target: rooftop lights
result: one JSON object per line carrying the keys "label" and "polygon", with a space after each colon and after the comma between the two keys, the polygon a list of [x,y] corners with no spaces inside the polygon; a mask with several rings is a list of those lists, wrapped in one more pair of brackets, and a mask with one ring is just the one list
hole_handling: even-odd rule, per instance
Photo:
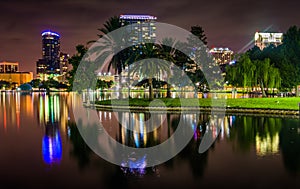
{"label": "rooftop lights", "polygon": [[157,18],[157,17],[149,15],[132,15],[128,14],[130,15],[120,15],[120,19],[128,19],[143,20],[156,20]]}
{"label": "rooftop lights", "polygon": [[48,31],[44,31],[42,34],[42,36],[49,35],[60,37],[60,35],[58,33],[50,31],[51,30],[46,30]]}

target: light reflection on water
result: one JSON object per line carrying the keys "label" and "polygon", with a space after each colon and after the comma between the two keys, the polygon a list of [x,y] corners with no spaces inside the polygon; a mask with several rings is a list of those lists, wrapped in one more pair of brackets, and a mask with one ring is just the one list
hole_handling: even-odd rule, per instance
{"label": "light reflection on water", "polygon": [[[169,183],[182,185],[180,176],[176,176],[178,172],[188,175],[192,175],[193,179],[184,183],[189,186],[205,186],[210,184],[201,181],[209,182],[216,174],[221,176],[220,181],[226,181],[231,174],[238,174],[241,183],[248,183],[247,176],[249,172],[255,172],[257,177],[253,176],[254,182],[262,181],[258,178],[265,177],[266,186],[282,186],[281,182],[288,181],[292,184],[299,184],[300,166],[300,124],[299,119],[290,118],[229,115],[222,119],[204,114],[186,114],[170,113],[163,115],[158,113],[153,115],[157,121],[144,124],[144,121],[149,120],[150,113],[132,113],[120,112],[121,124],[115,119],[115,114],[109,111],[98,111],[98,115],[106,130],[114,139],[123,144],[140,148],[158,145],[168,139],[176,130],[179,119],[183,119],[186,126],[194,130],[194,134],[188,146],[174,158],[164,164],[148,168],[144,168],[147,164],[147,155],[140,157],[133,156],[124,159],[124,166],[116,167],[96,156],[85,143],[75,125],[71,123],[73,119],[71,103],[73,94],[67,93],[55,93],[48,95],[44,93],[23,94],[19,93],[0,93],[0,145],[1,155],[0,168],[7,170],[11,167],[15,167],[21,174],[13,179],[22,180],[28,174],[21,166],[15,166],[16,162],[11,156],[30,159],[26,162],[34,167],[30,171],[41,176],[40,180],[47,175],[43,167],[35,167],[39,159],[47,165],[55,166],[63,173],[53,177],[70,178],[75,177],[79,180],[74,179],[74,186],[89,179],[80,177],[83,168],[86,174],[95,179],[90,184],[96,187],[99,183],[98,172],[102,172],[109,177],[117,176],[121,178],[125,177],[129,183],[132,177],[141,177],[145,179],[141,185],[146,187],[149,183],[149,177],[160,177],[164,183]],[[213,132],[212,137],[217,137],[216,142],[207,153],[199,155],[197,150],[205,132],[211,128]],[[233,168],[229,170],[222,169],[226,164],[235,167],[241,167],[241,172]],[[213,123],[221,127],[220,133],[212,127]],[[66,165],[77,168],[69,171]],[[10,155],[11,151],[7,146],[12,146],[14,153]],[[167,179],[165,175],[172,175],[174,179]],[[223,162],[225,165],[217,167],[218,162]],[[23,154],[24,151],[34,150],[34,152]],[[9,176],[15,175],[9,171],[5,173]],[[0,179],[3,184],[9,182]],[[180,166],[188,164],[188,168]],[[274,180],[272,185],[269,180]],[[217,183],[210,182],[213,186]],[[247,162],[245,166],[243,160]],[[273,178],[282,178],[277,180]],[[130,185],[131,189],[135,187]]]}
{"label": "light reflection on water", "polygon": [[[182,92],[178,91],[174,91],[172,92],[171,93],[171,97],[174,98],[193,98],[196,96],[199,98],[219,98],[223,99],[232,98],[249,98],[253,97],[253,95],[240,93],[204,93],[198,92],[196,95],[195,92],[188,91]],[[88,95],[90,97],[88,98],[92,101],[97,100],[103,100],[118,99],[119,97],[119,92],[117,91],[102,91],[98,90],[96,91],[90,91],[88,94],[87,92],[83,93],[83,99],[86,99]],[[149,92],[145,91],[141,92],[130,92],[130,97],[133,98],[149,98]],[[167,92],[163,92],[154,90],[154,97],[157,98],[164,98],[167,96]],[[122,97],[124,98],[128,98],[128,92],[124,91],[122,93]],[[261,95],[257,95],[254,97],[261,97]]]}

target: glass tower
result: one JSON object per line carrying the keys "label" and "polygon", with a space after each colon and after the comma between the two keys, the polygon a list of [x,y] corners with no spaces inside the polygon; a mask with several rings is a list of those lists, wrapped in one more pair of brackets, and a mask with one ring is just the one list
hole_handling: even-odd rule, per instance
{"label": "glass tower", "polygon": [[37,60],[37,74],[60,74],[60,36],[58,33],[48,30],[43,32],[42,33],[42,59]]}
{"label": "glass tower", "polygon": [[129,24],[130,24],[129,31],[128,31],[130,34],[129,41],[132,45],[136,45],[139,43],[145,42],[154,43],[156,38],[156,28],[155,24],[157,17],[156,17],[149,15],[120,15],[120,20],[122,24],[122,25]]}

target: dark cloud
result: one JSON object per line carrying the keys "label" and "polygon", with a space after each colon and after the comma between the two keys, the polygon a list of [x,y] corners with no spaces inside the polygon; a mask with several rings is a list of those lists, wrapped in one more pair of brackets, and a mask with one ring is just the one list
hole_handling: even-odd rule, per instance
{"label": "dark cloud", "polygon": [[226,1],[220,0],[209,1],[191,0],[153,0],[149,1],[131,0],[51,0],[44,1],[36,0],[10,0],[10,1],[0,1],[1,12],[0,13],[0,60],[10,60],[19,61],[23,70],[35,70],[35,62],[41,55],[41,32],[46,29],[50,29],[56,31],[61,34],[61,46],[63,51],[74,54],[76,44],[83,44],[90,40],[97,38],[97,28],[102,27],[103,23],[111,16],[130,13],[135,14],[150,14],[158,17],[158,21],[176,25],[185,29],[189,30],[190,26],[198,24],[204,28],[210,46],[226,46],[236,51],[238,51],[253,39],[253,35],[255,31],[269,28],[274,31],[280,31],[285,32],[290,25],[300,25],[299,14],[300,1],[290,0],[280,1],[262,0],[258,1],[238,0],[230,0]]}

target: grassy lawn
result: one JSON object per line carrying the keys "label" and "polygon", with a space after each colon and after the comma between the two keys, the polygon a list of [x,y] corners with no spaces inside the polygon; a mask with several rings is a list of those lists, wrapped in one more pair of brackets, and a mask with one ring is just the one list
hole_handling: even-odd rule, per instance
{"label": "grassy lawn", "polygon": [[[297,110],[299,109],[298,104],[300,101],[300,97],[288,97],[284,98],[249,98],[227,99],[226,102],[226,106],[232,108],[252,108],[273,109],[278,109]],[[181,107],[181,101],[183,106],[195,107],[199,105],[204,107],[211,106],[212,99],[196,99],[190,98],[184,99],[174,98],[176,99],[170,98],[160,98],[156,100],[163,101],[157,103],[149,101],[149,99],[129,99],[129,106],[137,106],[146,107],[150,105],[153,106],[162,106],[162,102],[163,102],[165,106],[170,107]],[[95,104],[106,105],[121,105],[119,106],[126,105],[128,103],[126,99],[122,100],[116,100],[110,101],[112,100],[99,101]],[[213,101],[217,103],[221,100],[217,99]]]}

